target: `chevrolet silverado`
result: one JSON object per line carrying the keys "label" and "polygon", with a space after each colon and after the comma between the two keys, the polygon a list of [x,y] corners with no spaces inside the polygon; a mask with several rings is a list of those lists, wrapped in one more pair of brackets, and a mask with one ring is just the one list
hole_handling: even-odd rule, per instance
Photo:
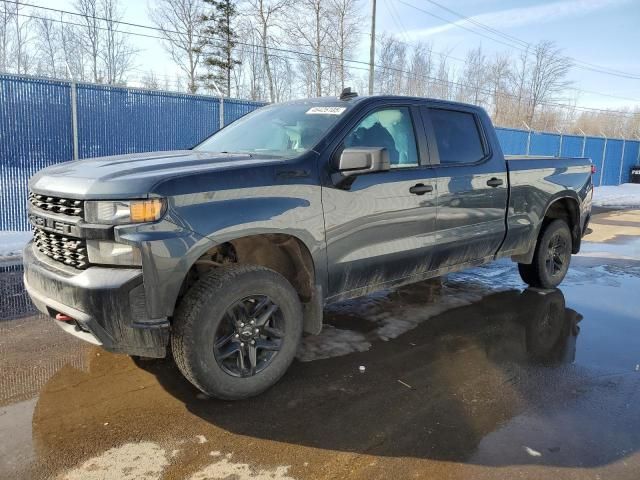
{"label": "chevrolet silverado", "polygon": [[508,257],[517,263],[523,281],[536,288],[554,288],[565,278],[572,254],[578,252],[589,221],[593,186],[591,160],[584,158],[504,157],[486,111],[475,106],[429,99],[386,96],[362,97],[345,90],[340,97],[302,100],[263,107],[232,123],[189,150],[132,154],[75,161],[50,166],[29,179],[29,218],[35,234],[24,250],[25,285],[35,306],[68,332],[113,352],[146,357],[172,356],[185,377],[205,394],[227,400],[254,396],[274,384],[292,363],[303,334],[321,332],[324,305]]}

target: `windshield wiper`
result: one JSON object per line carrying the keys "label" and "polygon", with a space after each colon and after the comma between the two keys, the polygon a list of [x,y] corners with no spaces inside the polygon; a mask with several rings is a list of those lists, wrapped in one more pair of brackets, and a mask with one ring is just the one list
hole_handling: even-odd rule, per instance
{"label": "windshield wiper", "polygon": [[251,158],[253,158],[253,154],[248,152],[240,151],[233,151],[235,152],[227,151],[223,151],[219,153],[228,154],[242,154],[247,155]]}

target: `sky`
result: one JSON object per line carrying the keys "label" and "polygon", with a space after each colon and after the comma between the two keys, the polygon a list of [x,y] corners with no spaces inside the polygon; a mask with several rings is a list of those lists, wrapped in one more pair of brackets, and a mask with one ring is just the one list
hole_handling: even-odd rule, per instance
{"label": "sky", "polygon": [[[528,43],[536,43],[541,40],[552,40],[571,58],[607,69],[613,69],[640,77],[640,56],[637,51],[640,40],[640,0],[434,0],[446,7],[498,31]],[[462,69],[464,56],[469,49],[481,46],[488,56],[505,52],[517,55],[520,51],[512,45],[517,41],[493,35],[425,0],[377,0],[377,33],[391,34],[403,41],[423,40],[432,44],[435,52],[449,52],[452,68]],[[625,78],[574,67],[569,75],[579,106],[615,109],[640,106],[640,79]],[[141,77],[150,70],[173,79],[176,71],[158,40],[132,36],[132,41],[141,51],[134,75]],[[154,0],[121,0],[125,21],[151,25],[148,15],[148,5],[153,6]],[[32,2],[52,8],[70,9],[72,0],[36,0]],[[361,43],[356,53],[357,60],[368,61],[368,35],[363,32]],[[370,0],[361,0],[363,15],[370,19]],[[499,42],[468,30],[480,31],[484,35],[497,37]]]}
{"label": "sky", "polygon": [[[636,51],[640,41],[640,0],[565,0],[561,1],[521,0],[435,0],[448,8],[489,26],[494,29],[529,43],[536,43],[541,40],[553,40],[568,57],[609,69],[619,70],[640,77],[640,57]],[[519,51],[508,46],[470,32],[461,27],[480,30],[469,22],[449,23],[409,6],[414,6],[446,19],[456,20],[460,19],[424,0],[379,0],[380,5],[378,17],[384,30],[391,32],[401,32],[398,38],[406,37],[413,40],[419,39],[431,41],[437,51],[450,51],[452,56],[463,58],[467,50],[481,45],[491,57],[494,53],[507,52],[517,55]],[[582,90],[578,96],[579,105],[600,108],[632,107],[640,104],[640,80],[617,77],[573,67],[570,79],[574,88]],[[463,63],[454,61],[457,68],[462,68]],[[395,8],[396,15],[388,13]],[[597,92],[610,96],[599,95],[591,92]]]}

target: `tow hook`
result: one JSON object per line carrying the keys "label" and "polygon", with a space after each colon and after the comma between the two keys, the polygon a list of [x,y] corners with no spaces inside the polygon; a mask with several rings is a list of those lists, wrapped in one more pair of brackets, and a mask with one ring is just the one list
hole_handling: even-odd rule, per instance
{"label": "tow hook", "polygon": [[73,318],[65,314],[59,313],[57,313],[55,317],[55,318],[57,321],[68,322],[73,322],[74,320]]}

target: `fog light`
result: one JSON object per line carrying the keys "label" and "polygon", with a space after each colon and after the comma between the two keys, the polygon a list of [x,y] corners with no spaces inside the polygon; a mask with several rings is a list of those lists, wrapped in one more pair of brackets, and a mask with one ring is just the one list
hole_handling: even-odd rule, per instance
{"label": "fog light", "polygon": [[89,262],[95,264],[119,265],[126,266],[142,266],[140,250],[133,246],[110,241],[100,240],[87,240],[87,250]]}

